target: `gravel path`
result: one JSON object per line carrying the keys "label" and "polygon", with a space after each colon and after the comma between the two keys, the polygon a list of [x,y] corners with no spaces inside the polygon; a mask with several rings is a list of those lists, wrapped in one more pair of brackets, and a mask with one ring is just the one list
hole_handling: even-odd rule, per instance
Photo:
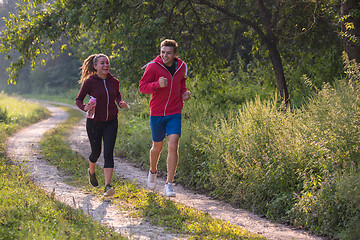
{"label": "gravel path", "polygon": [[[104,202],[98,198],[64,183],[66,179],[57,171],[56,167],[47,164],[38,153],[38,142],[42,134],[47,130],[54,127],[59,123],[67,118],[66,112],[59,108],[48,105],[49,110],[53,112],[53,116],[49,119],[36,124],[16,134],[9,139],[7,145],[7,149],[8,155],[18,162],[27,167],[38,183],[48,192],[55,192],[55,196],[60,200],[76,208],[80,208],[97,220],[112,226],[115,230],[127,235],[133,239],[186,239],[186,237],[167,233],[166,230],[150,225],[142,219],[134,219],[128,216],[126,212],[122,212],[112,206],[110,202]],[[172,200],[208,213],[213,217],[221,219],[244,228],[251,232],[260,234],[268,239],[285,240],[291,239],[304,240],[314,239],[319,240],[324,238],[311,235],[304,231],[284,225],[271,222],[252,213],[241,209],[234,208],[228,204],[212,199],[208,197],[186,189],[179,185],[174,188],[177,195]],[[146,188],[147,171],[143,171],[129,163],[119,158],[115,158],[115,173],[120,177],[134,182],[140,186]],[[85,128],[85,119],[82,119],[74,128],[70,140],[72,149],[80,153],[87,159],[90,149]],[[164,196],[163,187],[166,179],[158,178],[157,185],[155,191]],[[101,156],[98,162],[99,166],[103,165]],[[66,105],[73,108],[74,106]]]}
{"label": "gravel path", "polygon": [[127,212],[120,210],[108,201],[103,201],[100,197],[87,193],[79,188],[74,187],[66,184],[66,177],[59,172],[56,167],[47,163],[39,153],[39,142],[43,133],[59,124],[67,118],[67,113],[59,107],[48,106],[48,109],[52,112],[52,116],[48,119],[33,125],[17,133],[8,139],[6,144],[7,156],[17,163],[22,165],[33,177],[36,183],[42,187],[46,192],[55,194],[56,199],[73,207],[82,209],[84,213],[90,215],[93,219],[106,224],[111,227],[116,231],[121,233],[127,236],[131,239],[151,240],[156,239],[160,240],[181,239],[178,235],[170,234],[166,230],[159,227],[152,226],[142,219],[138,219],[128,216]]}

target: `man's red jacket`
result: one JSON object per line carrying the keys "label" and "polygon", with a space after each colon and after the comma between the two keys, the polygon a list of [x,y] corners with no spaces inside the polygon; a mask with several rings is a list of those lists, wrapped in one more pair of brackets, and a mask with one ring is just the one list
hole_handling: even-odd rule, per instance
{"label": "man's red jacket", "polygon": [[[146,68],[143,76],[140,81],[139,86],[140,93],[149,94],[153,95],[150,101],[150,116],[165,116],[174,114],[181,113],[183,107],[183,103],[182,94],[187,91],[186,84],[187,64],[178,58],[174,58],[177,60],[177,67],[173,77],[167,69],[163,63],[159,54],[155,59],[143,67],[147,67]],[[159,81],[159,77],[163,77],[167,78],[168,84],[166,88],[160,88]]]}

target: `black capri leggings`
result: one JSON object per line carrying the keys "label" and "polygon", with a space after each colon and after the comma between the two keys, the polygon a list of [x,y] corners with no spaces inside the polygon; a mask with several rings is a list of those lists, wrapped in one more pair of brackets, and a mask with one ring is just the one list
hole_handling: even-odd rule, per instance
{"label": "black capri leggings", "polygon": [[91,153],[89,159],[92,163],[96,163],[101,153],[102,139],[104,142],[104,168],[114,168],[114,161],[113,152],[115,144],[117,134],[118,124],[118,118],[104,122],[95,121],[88,118],[86,124],[86,128],[91,147]]}

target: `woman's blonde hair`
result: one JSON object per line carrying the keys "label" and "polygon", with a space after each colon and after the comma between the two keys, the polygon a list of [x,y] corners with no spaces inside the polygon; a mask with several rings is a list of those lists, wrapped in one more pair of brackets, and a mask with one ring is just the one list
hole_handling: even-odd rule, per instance
{"label": "woman's blonde hair", "polygon": [[80,68],[82,71],[81,77],[79,81],[79,84],[83,84],[85,80],[91,76],[92,75],[97,73],[96,69],[94,68],[94,64],[95,66],[97,61],[99,57],[105,57],[109,59],[107,55],[103,54],[99,53],[101,54],[95,54],[91,55],[86,59],[84,61],[81,67]]}

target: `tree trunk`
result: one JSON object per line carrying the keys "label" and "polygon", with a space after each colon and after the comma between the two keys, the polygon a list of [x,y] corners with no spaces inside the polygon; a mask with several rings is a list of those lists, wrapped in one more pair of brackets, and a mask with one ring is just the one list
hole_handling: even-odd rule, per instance
{"label": "tree trunk", "polygon": [[287,88],[283,69],[282,60],[279,52],[277,48],[277,39],[273,30],[271,14],[264,4],[263,0],[258,0],[257,2],[259,10],[261,17],[261,23],[265,28],[266,32],[263,31],[260,25],[250,19],[244,18],[234,13],[231,9],[227,8],[217,5],[210,1],[206,0],[194,0],[195,3],[205,5],[213,9],[215,9],[221,12],[229,17],[254,29],[260,37],[262,44],[264,44],[269,51],[270,58],[272,62],[275,77],[280,95],[284,103],[284,106],[287,107],[289,100],[289,94]]}
{"label": "tree trunk", "polygon": [[237,27],[234,27],[232,35],[232,39],[230,48],[228,54],[227,59],[227,63],[230,64],[230,62],[234,54],[235,47],[237,34]]}
{"label": "tree trunk", "polygon": [[276,81],[277,82],[278,90],[283,101],[286,108],[289,102],[289,94],[287,88],[285,77],[283,69],[282,60],[279,52],[277,48],[277,39],[273,30],[272,22],[272,18],[271,14],[265,6],[263,0],[258,0],[258,4],[260,12],[262,22],[265,28],[265,34],[259,36],[269,51],[269,56],[272,63]]}
{"label": "tree trunk", "polygon": [[276,47],[277,46],[267,45],[269,51],[269,55],[272,63],[276,81],[277,83],[278,90],[283,101],[284,101],[285,107],[287,107],[289,102],[289,95],[283,70],[282,60],[279,52]]}
{"label": "tree trunk", "polygon": [[[345,52],[347,53],[350,60],[354,59],[357,61],[356,62],[360,63],[360,17],[358,16],[354,16],[354,14],[352,14],[342,22],[342,32],[346,34],[343,36],[344,48]],[[346,15],[351,14],[352,11],[356,10],[360,13],[360,4],[358,0],[342,0],[341,5],[341,17],[345,17]],[[354,25],[354,29],[346,29],[345,25],[348,23],[352,23]],[[350,39],[350,35],[351,36],[355,37],[356,41]]]}

